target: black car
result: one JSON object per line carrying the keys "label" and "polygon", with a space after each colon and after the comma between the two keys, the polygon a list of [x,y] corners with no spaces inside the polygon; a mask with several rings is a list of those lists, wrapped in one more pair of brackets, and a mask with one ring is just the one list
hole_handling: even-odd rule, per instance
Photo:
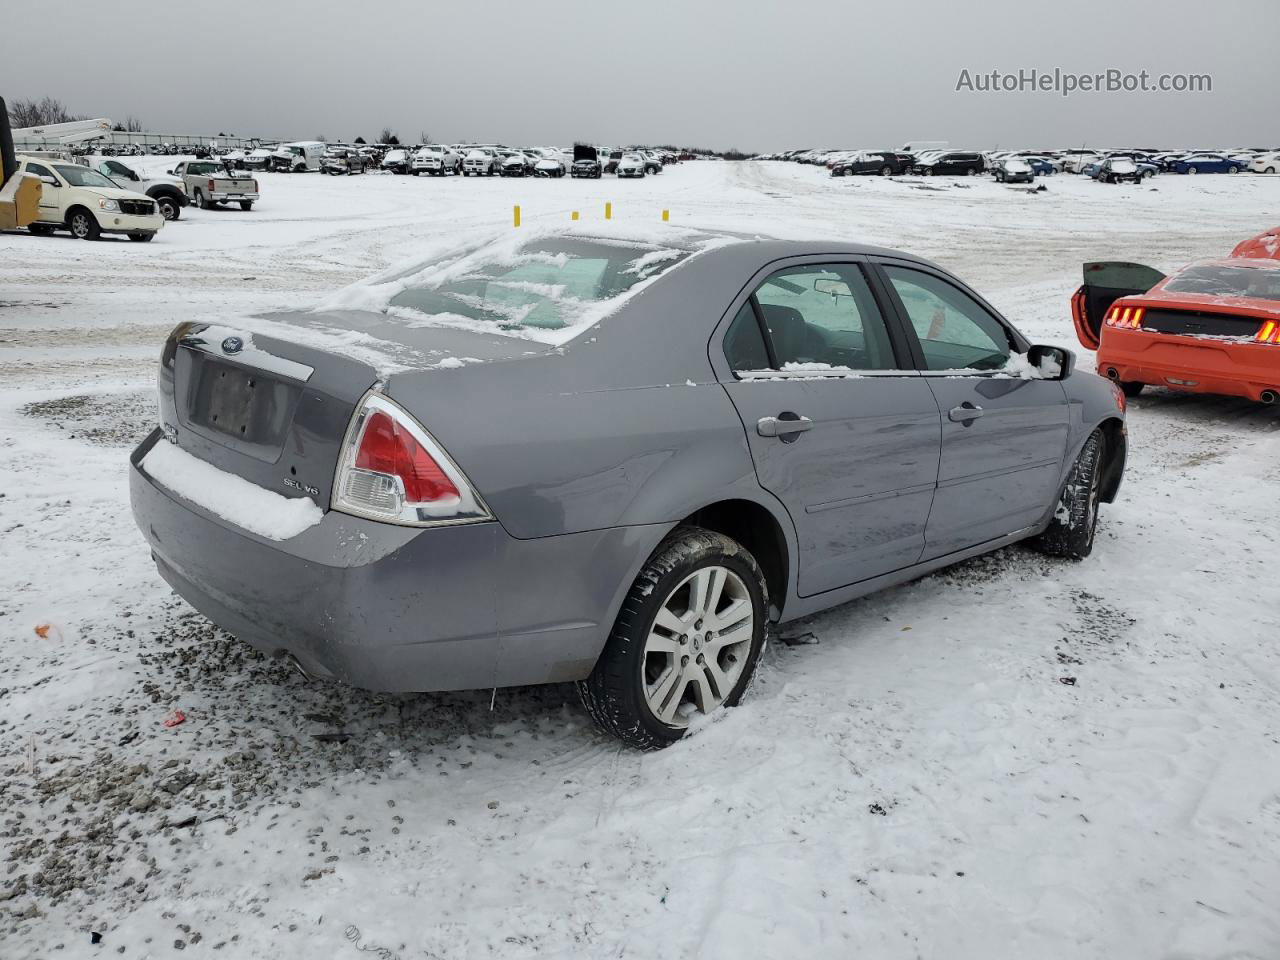
{"label": "black car", "polygon": [[599,157],[599,152],[595,147],[584,144],[575,144],[571,173],[571,177],[597,179],[601,178],[603,169]]}
{"label": "black car", "polygon": [[864,151],[832,165],[832,176],[859,175],[876,175],[887,176],[904,174],[911,169],[912,161],[910,155],[887,151]]}
{"label": "black car", "polygon": [[913,169],[916,173],[927,176],[932,175],[975,175],[986,170],[985,160],[981,153],[971,152],[950,151],[938,155],[927,160],[914,164]]}

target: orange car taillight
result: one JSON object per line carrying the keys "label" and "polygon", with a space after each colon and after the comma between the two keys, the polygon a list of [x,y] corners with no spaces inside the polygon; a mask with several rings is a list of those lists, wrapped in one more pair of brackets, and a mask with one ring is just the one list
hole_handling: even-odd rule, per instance
{"label": "orange car taillight", "polygon": [[332,508],[341,511],[388,522],[419,526],[489,520],[493,517],[465,476],[439,444],[409,413],[381,394],[371,391],[359,407],[348,430],[333,487]]}
{"label": "orange car taillight", "polygon": [[1105,324],[1112,326],[1130,329],[1140,329],[1143,316],[1146,308],[1140,307],[1124,307],[1112,306],[1105,318]]}
{"label": "orange car taillight", "polygon": [[1255,337],[1256,341],[1262,343],[1280,344],[1280,322],[1274,321],[1266,321],[1260,328]]}

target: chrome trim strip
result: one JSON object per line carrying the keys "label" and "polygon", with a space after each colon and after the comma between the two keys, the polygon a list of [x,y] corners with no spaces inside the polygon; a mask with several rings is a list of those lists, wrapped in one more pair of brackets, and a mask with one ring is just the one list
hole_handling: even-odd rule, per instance
{"label": "chrome trim strip", "polygon": [[[179,345],[191,350],[201,352],[222,361],[249,367],[289,378],[304,383],[308,382],[315,370],[311,366],[272,354],[254,344],[251,333],[212,325],[188,334],[179,340]],[[221,346],[223,340],[231,336],[239,337],[243,343],[242,349],[234,353],[226,353]]]}
{"label": "chrome trim strip", "polygon": [[890,377],[897,378],[920,377],[923,372],[916,370],[835,370],[831,371],[815,370],[744,370],[732,372],[737,378],[744,380],[799,379],[854,379]]}

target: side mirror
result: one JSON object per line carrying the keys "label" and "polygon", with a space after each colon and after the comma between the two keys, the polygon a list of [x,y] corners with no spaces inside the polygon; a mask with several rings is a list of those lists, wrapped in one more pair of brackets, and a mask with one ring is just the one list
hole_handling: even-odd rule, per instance
{"label": "side mirror", "polygon": [[1028,351],[1027,357],[1030,364],[1039,371],[1043,379],[1052,380],[1064,380],[1073,373],[1075,365],[1075,356],[1073,352],[1065,348],[1047,345],[1033,345]]}
{"label": "side mirror", "polygon": [[46,175],[40,177],[42,184],[53,187],[60,187],[60,183],[51,175]]}

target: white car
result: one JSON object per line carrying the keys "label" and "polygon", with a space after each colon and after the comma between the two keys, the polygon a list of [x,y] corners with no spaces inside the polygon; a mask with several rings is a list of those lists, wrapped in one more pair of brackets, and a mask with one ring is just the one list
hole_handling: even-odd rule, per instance
{"label": "white car", "polygon": [[1251,171],[1257,173],[1274,174],[1280,171],[1280,152],[1269,152],[1260,154],[1252,159],[1249,165]]}
{"label": "white car", "polygon": [[241,165],[246,169],[251,170],[268,170],[272,162],[273,152],[271,149],[263,148],[257,148],[250,151],[244,158]]}
{"label": "white car", "polygon": [[465,176],[492,176],[501,172],[502,159],[494,148],[484,147],[478,147],[470,149],[463,161],[463,171]]}
{"label": "white car", "polygon": [[643,178],[646,174],[646,160],[640,153],[625,153],[619,161],[616,173],[617,178]]}
{"label": "white car", "polygon": [[411,166],[412,173],[416,176],[424,173],[429,175],[440,176],[451,174],[458,174],[462,172],[462,156],[448,145],[430,144],[421,147],[413,155]]}
{"label": "white car", "polygon": [[567,155],[559,149],[550,147],[541,147],[532,149],[536,159],[534,167],[534,175],[545,177],[564,177],[568,172],[570,163]]}
{"label": "white car", "polygon": [[77,239],[96,240],[104,233],[126,234],[132,241],[149,242],[165,223],[154,200],[122,188],[101,173],[74,163],[19,157],[19,172],[34,175],[43,182],[37,220],[27,227],[35,235],[46,235],[57,229],[67,229]]}
{"label": "white car", "polygon": [[1078,152],[1070,154],[1063,159],[1063,171],[1074,174],[1082,174],[1086,168],[1096,163],[1100,163],[1103,158],[1099,154]]}

